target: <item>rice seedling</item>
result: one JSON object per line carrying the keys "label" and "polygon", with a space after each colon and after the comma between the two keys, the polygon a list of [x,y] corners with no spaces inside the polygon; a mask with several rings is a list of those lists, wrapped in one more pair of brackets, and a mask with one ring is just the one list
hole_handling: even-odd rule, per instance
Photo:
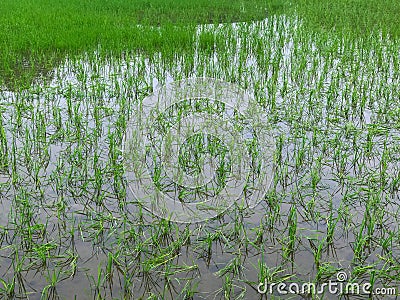
{"label": "rice seedling", "polygon": [[[372,289],[358,297],[385,298],[375,292],[381,287],[394,287],[398,297],[400,280],[399,173],[399,44],[398,4],[390,1],[269,1],[185,1],[177,0],[93,1],[86,3],[41,0],[34,3],[4,0],[0,9],[0,105],[0,298],[86,299],[271,299],[283,297],[276,289],[270,294],[271,284],[312,282],[316,284],[326,283],[342,270],[348,271],[350,283],[369,283]],[[173,91],[166,98],[177,95],[172,86],[189,78],[214,78],[244,89],[256,103],[252,116],[262,110],[261,122],[250,122],[240,109],[216,93],[210,97],[185,97],[151,118],[147,137],[139,140],[128,165],[126,156],[126,134],[146,116],[137,112],[156,91]],[[262,172],[266,149],[271,150],[271,185],[259,195],[254,183]],[[196,222],[174,223],[176,211],[187,215],[198,210],[205,213]],[[136,177],[148,193],[139,193],[132,186],[131,173],[150,174]],[[331,294],[302,293],[302,297],[331,299]],[[173,198],[172,202],[160,202],[159,194]],[[240,102],[233,89],[225,93]],[[263,144],[266,136],[272,142],[270,149]],[[266,283],[265,294],[256,289]],[[246,178],[238,184],[236,178]],[[235,203],[229,203],[234,193]]]}

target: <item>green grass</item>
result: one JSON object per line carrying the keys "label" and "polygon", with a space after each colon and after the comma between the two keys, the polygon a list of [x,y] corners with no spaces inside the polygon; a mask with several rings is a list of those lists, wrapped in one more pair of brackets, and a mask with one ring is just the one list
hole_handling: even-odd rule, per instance
{"label": "green grass", "polygon": [[171,24],[230,22],[236,20],[245,20],[264,17],[266,8],[264,1],[250,1],[252,5],[244,6],[244,1],[238,1],[232,4],[227,1],[219,1],[213,4],[207,1],[197,1],[193,2],[181,1],[143,1],[139,0],[129,1],[49,1],[41,0],[34,3],[27,1],[2,1],[0,12],[3,17],[0,24],[2,29],[1,34],[2,50],[22,52],[61,51],[81,51],[96,49],[100,43],[105,49],[117,51],[121,49],[125,50],[140,47],[148,39],[145,34],[149,31],[137,28],[137,24],[144,24],[156,26]]}
{"label": "green grass", "polygon": [[[191,32],[175,25],[189,26],[195,24],[258,20],[275,13],[293,14],[298,13],[313,30],[348,34],[352,33],[363,36],[379,31],[397,38],[400,32],[400,22],[398,16],[400,12],[400,5],[395,1],[384,0],[376,1],[366,0],[338,1],[296,0],[270,0],[232,1],[222,0],[214,2],[206,1],[161,0],[105,1],[95,0],[89,1],[41,0],[33,2],[3,0],[0,6],[0,67],[1,81],[14,86],[28,86],[34,77],[45,74],[68,54],[70,56],[99,49],[116,54],[129,51],[144,51],[148,52],[161,51],[190,51],[193,42]],[[146,26],[161,26],[161,31]]]}
{"label": "green grass", "polygon": [[384,0],[375,1],[371,0],[337,0],[333,1],[323,0],[292,0],[292,5],[310,27],[319,31],[321,30],[331,32],[335,32],[343,34],[349,34],[353,33],[359,36],[367,36],[381,30],[384,36],[388,34],[395,38],[400,37],[400,4],[398,1]]}
{"label": "green grass", "polygon": [[[189,50],[192,45],[192,33],[186,28],[177,28],[178,24],[188,26],[201,23],[215,23],[264,19],[269,10],[276,7],[271,1],[262,0],[238,1],[233,2],[224,0],[210,2],[206,0],[196,1],[172,0],[132,0],[128,1],[116,0],[107,1],[95,0],[88,1],[42,0],[33,2],[29,1],[14,1],[4,0],[0,6],[0,69],[8,82],[20,77],[30,79],[35,76],[40,69],[44,72],[63,58],[66,54],[71,55],[94,51],[100,48],[106,51],[115,53],[144,51],[148,52],[161,51],[165,49],[180,51]],[[162,26],[161,32],[146,26]]]}

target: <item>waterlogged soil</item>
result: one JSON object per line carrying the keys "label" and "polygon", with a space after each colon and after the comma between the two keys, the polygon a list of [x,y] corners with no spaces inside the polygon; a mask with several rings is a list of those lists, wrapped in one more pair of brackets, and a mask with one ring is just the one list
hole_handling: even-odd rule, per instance
{"label": "waterlogged soil", "polygon": [[[263,297],[256,287],[267,278],[268,283],[334,282],[339,271],[347,272],[348,281],[400,288],[399,138],[399,43],[381,35],[362,40],[331,36],[315,36],[302,27],[302,21],[281,16],[259,22],[198,26],[193,52],[166,58],[159,54],[151,56],[125,54],[119,58],[106,57],[102,52],[86,54],[77,60],[67,60],[26,90],[14,92],[3,89],[0,95],[1,154],[0,197],[0,292],[1,298],[58,299],[255,299]],[[212,77],[237,84],[253,93],[272,127],[266,134],[271,135],[276,144],[274,180],[265,198],[252,210],[234,204],[219,218],[195,224],[178,224],[159,219],[141,205],[127,186],[122,153],[124,135],[129,121],[135,118],[132,107],[161,86],[187,77]],[[281,295],[276,290],[270,298],[296,298],[301,296]],[[325,299],[338,299],[327,292],[318,296]],[[371,298],[396,299],[388,295]],[[363,299],[371,295],[351,295]]]}

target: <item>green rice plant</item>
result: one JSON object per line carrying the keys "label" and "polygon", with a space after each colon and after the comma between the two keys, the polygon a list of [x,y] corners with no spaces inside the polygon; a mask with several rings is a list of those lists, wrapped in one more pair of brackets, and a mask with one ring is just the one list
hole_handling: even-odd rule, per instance
{"label": "green rice plant", "polygon": [[104,273],[105,273],[100,263],[97,268],[97,275],[95,279],[92,275],[90,278],[91,282],[93,285],[94,290],[94,294],[97,299],[99,299],[99,297],[102,297],[102,291],[104,287],[104,285],[107,279]]}
{"label": "green rice plant", "polygon": [[233,295],[232,295],[233,293],[232,280],[230,276],[229,275],[225,275],[225,278],[223,286],[224,298],[225,299],[231,299]]}
{"label": "green rice plant", "polygon": [[318,266],[318,270],[316,276],[316,282],[324,282],[333,276],[337,274],[340,270],[339,268],[335,267],[330,263],[328,262],[324,262]]}
{"label": "green rice plant", "polygon": [[197,291],[198,283],[187,282],[181,292],[182,299],[187,300],[193,300],[198,292]]}
{"label": "green rice plant", "polygon": [[[310,243],[311,249],[313,253],[314,263],[316,267],[317,271],[318,269],[319,271],[321,264],[322,255],[325,249],[326,243],[325,239],[319,240],[321,239],[308,239],[309,243]],[[318,242],[316,246],[313,241],[313,240],[317,240]]]}
{"label": "green rice plant", "polygon": [[4,170],[8,168],[9,163],[8,160],[9,160],[8,155],[8,146],[6,134],[5,129],[3,123],[3,119],[1,111],[0,112],[0,170]]}
{"label": "green rice plant", "polygon": [[230,274],[236,278],[242,276],[244,272],[242,264],[242,256],[241,252],[237,252],[239,253],[235,253],[235,257],[228,263],[227,263],[225,267],[219,270],[216,274],[218,277],[227,276]]}
{"label": "green rice plant", "polygon": [[49,283],[42,289],[41,299],[59,299],[59,298],[56,287],[60,279],[60,270],[53,270],[52,274],[48,274],[48,275],[45,280]]}
{"label": "green rice plant", "polygon": [[23,295],[27,292],[24,278],[22,274],[24,270],[25,257],[24,256],[20,256],[18,249],[14,249],[12,266],[14,271],[12,283],[10,287],[14,288],[11,291],[18,289],[16,293]]}
{"label": "green rice plant", "polygon": [[106,269],[106,277],[111,286],[112,285],[113,277],[113,266],[115,259],[113,254],[112,253],[108,253],[108,259]]}
{"label": "green rice plant", "polygon": [[11,281],[6,281],[2,279],[0,279],[2,286],[0,289],[0,295],[6,299],[13,299],[15,296],[15,278],[12,278]]}
{"label": "green rice plant", "polygon": [[295,250],[297,238],[297,209],[293,204],[292,206],[289,213],[288,220],[288,238],[284,237],[285,244],[283,247],[282,251],[282,255],[284,260],[294,261]]}
{"label": "green rice plant", "polygon": [[329,210],[330,212],[327,221],[327,227],[326,242],[328,246],[333,246],[334,242],[334,238],[336,229],[336,227],[339,221],[339,217],[335,218],[333,214],[333,210],[332,201],[331,199]]}

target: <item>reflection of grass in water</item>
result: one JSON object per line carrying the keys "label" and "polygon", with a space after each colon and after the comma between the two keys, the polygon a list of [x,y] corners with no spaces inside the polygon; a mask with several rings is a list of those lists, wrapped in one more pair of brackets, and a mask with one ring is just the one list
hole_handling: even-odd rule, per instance
{"label": "reflection of grass in water", "polygon": [[[354,282],[370,282],[376,285],[397,286],[400,280],[399,185],[399,137],[398,126],[399,86],[398,41],[394,39],[382,40],[376,34],[362,40],[348,33],[343,38],[323,32],[316,35],[295,20],[275,18],[262,27],[258,23],[253,32],[243,24],[236,31],[228,27],[215,34],[211,27],[194,58],[192,44],[185,44],[186,37],[192,38],[192,32],[182,31],[182,36],[165,29],[169,42],[159,40],[153,30],[142,29],[152,38],[142,42],[156,50],[160,47],[168,54],[160,59],[156,56],[142,57],[125,56],[124,60],[112,60],[89,53],[86,60],[69,60],[70,73],[58,72],[54,83],[44,82],[12,95],[2,90],[0,94],[0,168],[8,180],[0,186],[1,197],[8,197],[14,205],[8,223],[0,228],[0,298],[27,295],[35,289],[45,297],[56,297],[57,293],[67,297],[108,299],[167,298],[187,299],[198,297],[254,299],[259,296],[252,288],[265,279],[270,282],[311,280],[320,283],[335,278],[336,271],[345,269]],[[241,202],[218,219],[199,225],[187,226],[153,218],[127,193],[121,154],[122,140],[133,104],[148,95],[154,77],[164,82],[168,74],[176,78],[183,75],[216,76],[254,88],[259,102],[268,112],[268,117],[277,130],[275,159],[277,167],[273,187],[256,212],[249,212]],[[78,50],[81,36],[77,35],[68,49]],[[167,55],[179,46],[190,50]],[[319,7],[327,3],[313,5],[314,12],[320,15]],[[211,50],[205,46],[217,40],[216,47]],[[92,32],[101,33],[108,21]],[[238,47],[236,37],[247,40]],[[343,16],[342,25],[354,19]],[[349,8],[349,16],[361,13]],[[305,22],[321,22],[319,16]],[[50,50],[57,45],[48,40]],[[306,1],[304,8],[315,2]],[[14,16],[25,11],[15,10]],[[28,45],[21,42],[20,49]],[[390,29],[390,23],[382,26]]]}

